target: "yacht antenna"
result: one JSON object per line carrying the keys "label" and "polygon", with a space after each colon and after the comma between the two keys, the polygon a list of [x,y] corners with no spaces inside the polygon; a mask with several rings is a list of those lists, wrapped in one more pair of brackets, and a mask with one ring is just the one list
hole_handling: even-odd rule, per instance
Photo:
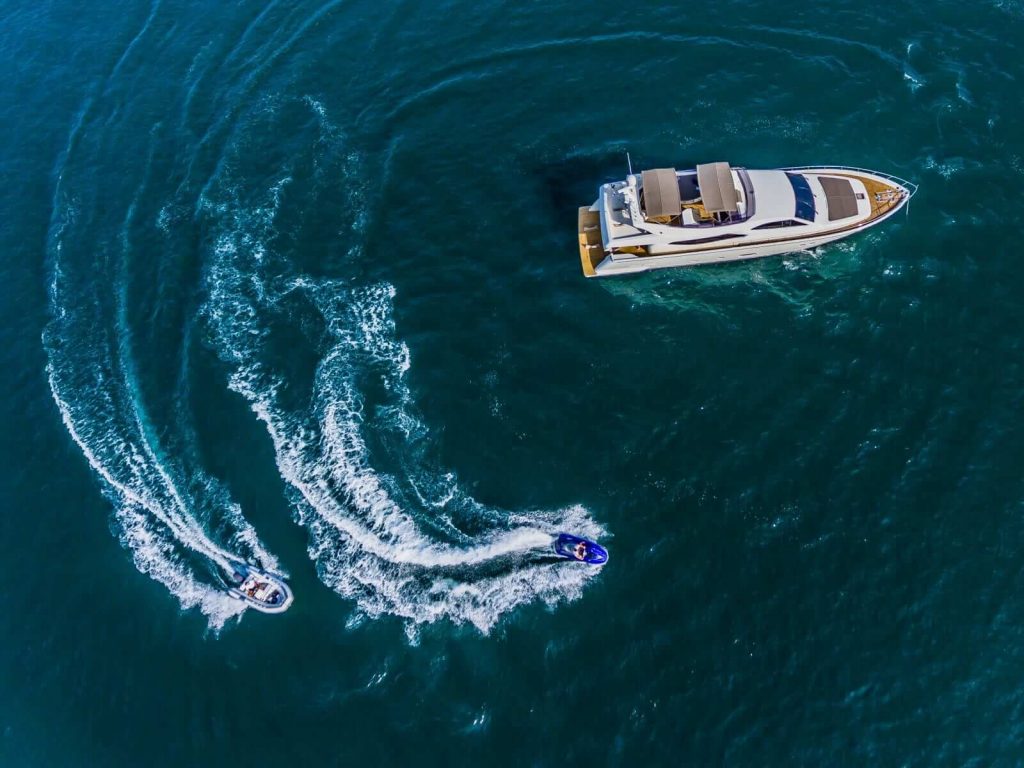
{"label": "yacht antenna", "polygon": [[627,158],[628,171],[631,176],[633,173],[633,171],[631,163],[630,153],[628,151],[626,152]]}

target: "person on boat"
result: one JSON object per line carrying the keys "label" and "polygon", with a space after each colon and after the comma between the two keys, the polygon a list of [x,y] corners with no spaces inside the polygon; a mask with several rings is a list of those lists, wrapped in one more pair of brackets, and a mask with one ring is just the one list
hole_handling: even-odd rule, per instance
{"label": "person on boat", "polygon": [[573,551],[574,555],[576,559],[582,561],[586,559],[587,553],[587,544],[583,541],[578,542]]}

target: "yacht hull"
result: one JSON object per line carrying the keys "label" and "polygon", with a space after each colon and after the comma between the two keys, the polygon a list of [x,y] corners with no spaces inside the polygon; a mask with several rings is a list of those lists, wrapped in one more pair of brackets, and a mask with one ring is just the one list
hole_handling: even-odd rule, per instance
{"label": "yacht hull", "polygon": [[696,251],[656,254],[626,258],[606,258],[596,267],[596,277],[636,273],[660,269],[706,265],[749,260],[791,253],[805,252],[811,249],[849,237],[856,233],[837,233],[808,238],[803,238],[798,241],[781,242],[756,245],[747,244],[742,247],[723,248],[713,251]]}

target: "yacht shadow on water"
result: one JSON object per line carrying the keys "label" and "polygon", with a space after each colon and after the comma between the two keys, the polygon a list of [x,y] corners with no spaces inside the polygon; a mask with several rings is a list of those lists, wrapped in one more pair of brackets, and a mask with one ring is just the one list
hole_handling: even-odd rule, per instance
{"label": "yacht shadow on water", "polygon": [[581,200],[592,200],[594,189],[600,184],[614,181],[624,175],[627,163],[625,151],[572,155],[538,165],[536,159],[531,158],[528,162],[532,174],[539,179],[550,206],[546,207],[568,227],[574,223],[574,217],[564,212],[576,212]]}

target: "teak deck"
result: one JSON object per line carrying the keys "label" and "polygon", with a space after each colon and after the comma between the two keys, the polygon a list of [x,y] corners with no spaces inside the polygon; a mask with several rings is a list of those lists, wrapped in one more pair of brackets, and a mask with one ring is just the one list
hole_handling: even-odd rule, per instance
{"label": "teak deck", "polygon": [[596,275],[596,267],[606,256],[602,243],[600,225],[599,212],[590,210],[589,206],[581,206],[578,212],[578,236],[580,257],[583,271],[586,276],[591,277]]}
{"label": "teak deck", "polygon": [[846,173],[827,174],[833,176],[840,176],[858,180],[865,185],[871,207],[871,213],[867,221],[872,221],[887,212],[900,202],[901,196],[891,194],[896,190],[895,186],[867,177],[856,174]]}

